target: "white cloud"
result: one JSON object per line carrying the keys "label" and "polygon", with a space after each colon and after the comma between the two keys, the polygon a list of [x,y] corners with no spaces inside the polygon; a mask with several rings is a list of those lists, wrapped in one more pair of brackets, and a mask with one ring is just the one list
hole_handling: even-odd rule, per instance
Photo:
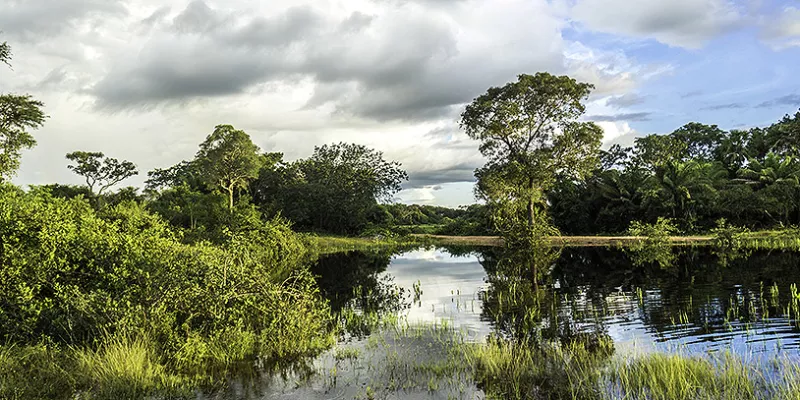
{"label": "white cloud", "polygon": [[787,7],[782,10],[781,16],[762,21],[762,38],[772,47],[777,50],[781,50],[792,47],[800,47],[800,9],[795,7]]}
{"label": "white cloud", "polygon": [[638,38],[654,39],[667,45],[697,49],[701,47],[713,38],[736,27],[744,18],[735,4],[726,0],[578,0],[571,11],[572,17],[592,30]]}

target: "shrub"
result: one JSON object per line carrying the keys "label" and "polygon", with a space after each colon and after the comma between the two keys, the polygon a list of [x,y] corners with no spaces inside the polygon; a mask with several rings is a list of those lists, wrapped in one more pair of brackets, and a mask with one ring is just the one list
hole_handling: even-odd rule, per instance
{"label": "shrub", "polygon": [[659,217],[656,223],[651,224],[638,221],[633,221],[628,230],[628,235],[640,238],[626,249],[635,265],[642,265],[650,263],[657,263],[663,268],[671,265],[675,259],[675,255],[672,250],[672,246],[670,241],[670,237],[679,231],[671,219]]}
{"label": "shrub", "polygon": [[[278,219],[263,223],[254,215],[243,217],[222,246],[203,241],[189,245],[159,217],[130,202],[107,208],[99,215],[85,199],[56,199],[43,189],[26,193],[14,187],[2,186],[0,195],[0,341],[19,343],[51,342],[84,346],[107,335],[147,335],[163,364],[195,376],[212,369],[211,380],[237,362],[258,358],[295,357],[319,351],[331,344],[329,306],[320,296],[309,273],[299,263],[305,249],[285,222]],[[94,356],[107,355],[107,348]]]}

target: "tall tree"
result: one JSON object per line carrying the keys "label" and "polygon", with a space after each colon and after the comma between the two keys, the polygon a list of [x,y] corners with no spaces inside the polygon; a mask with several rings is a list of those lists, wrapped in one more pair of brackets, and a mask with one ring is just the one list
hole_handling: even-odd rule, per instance
{"label": "tall tree", "polygon": [[558,175],[564,179],[584,178],[595,168],[603,132],[600,127],[592,123],[576,122],[585,111],[583,102],[593,89],[592,85],[578,82],[567,76],[555,76],[548,73],[538,73],[534,75],[519,75],[518,80],[501,87],[493,87],[469,104],[461,116],[460,125],[470,138],[481,141],[479,150],[488,160],[488,164],[476,172],[479,181],[478,192],[489,199],[501,199],[526,203],[528,224],[534,226],[536,204],[542,202],[543,193],[553,186]]}
{"label": "tall tree", "polygon": [[399,163],[386,161],[381,152],[357,144],[339,143],[316,147],[312,157],[289,164],[279,162],[279,155],[264,155],[276,162],[267,163],[262,170],[258,181],[254,182],[254,198],[264,210],[281,213],[302,228],[345,234],[359,233],[365,227],[379,202],[389,201],[401,188],[401,184],[408,176]]}
{"label": "tall tree", "polygon": [[686,151],[685,156],[698,161],[711,161],[716,153],[716,150],[725,136],[725,132],[716,125],[707,125],[695,122],[691,122],[674,131],[671,135],[679,141],[685,144]]}
{"label": "tall tree", "polygon": [[68,168],[77,174],[84,177],[87,185],[92,193],[97,195],[102,196],[106,190],[118,183],[130,177],[138,174],[135,164],[126,160],[121,161],[114,158],[107,157],[101,152],[92,152],[76,151],[66,155],[67,160],[74,161],[75,165],[69,164]]}
{"label": "tall tree", "polygon": [[[5,178],[13,176],[20,164],[21,153],[22,149],[29,149],[36,145],[36,141],[28,130],[40,128],[47,117],[42,110],[44,106],[42,102],[35,100],[30,95],[2,94],[0,98],[0,183]],[[4,41],[0,46],[0,62],[10,65],[11,47]]]}
{"label": "tall tree", "polygon": [[234,194],[236,190],[246,189],[250,181],[258,177],[259,171],[264,161],[260,155],[258,146],[254,144],[248,134],[229,125],[218,125],[212,134],[201,144],[195,159],[201,176],[209,186],[218,188],[227,192],[230,211],[234,206]]}

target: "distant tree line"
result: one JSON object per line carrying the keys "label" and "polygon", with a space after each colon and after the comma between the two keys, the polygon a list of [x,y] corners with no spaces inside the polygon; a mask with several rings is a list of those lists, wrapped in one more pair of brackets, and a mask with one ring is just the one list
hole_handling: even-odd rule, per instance
{"label": "distant tree line", "polygon": [[623,232],[634,220],[653,222],[659,217],[672,218],[684,232],[697,232],[709,230],[720,217],[733,224],[757,229],[800,224],[800,116],[799,112],[764,128],[725,131],[714,125],[690,123],[667,135],[650,135],[636,139],[634,146],[625,148],[616,145],[600,153],[600,162],[587,180],[559,179],[548,195],[549,210],[555,224],[566,234]]}

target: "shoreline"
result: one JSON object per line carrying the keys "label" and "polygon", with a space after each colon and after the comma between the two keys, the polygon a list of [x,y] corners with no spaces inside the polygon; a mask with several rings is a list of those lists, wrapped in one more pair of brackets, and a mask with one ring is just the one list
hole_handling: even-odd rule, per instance
{"label": "shoreline", "polygon": [[[647,238],[643,237],[633,236],[555,236],[549,238],[552,244],[560,244],[571,247],[593,247],[623,245],[627,245]],[[411,237],[415,238],[433,240],[439,244],[452,245],[469,245],[499,247],[504,245],[502,238],[494,236],[452,236],[440,235],[414,234]],[[708,244],[713,240],[713,236],[674,236],[669,238],[671,243],[677,245],[701,245]]]}

